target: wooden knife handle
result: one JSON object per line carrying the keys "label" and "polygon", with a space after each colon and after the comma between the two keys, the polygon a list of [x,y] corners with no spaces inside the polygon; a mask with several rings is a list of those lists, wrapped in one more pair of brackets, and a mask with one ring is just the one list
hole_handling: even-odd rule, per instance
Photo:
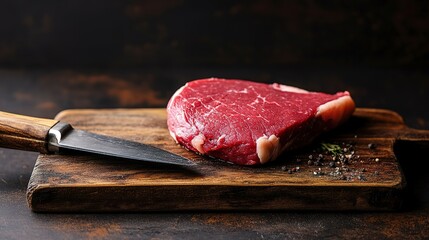
{"label": "wooden knife handle", "polygon": [[57,120],[38,118],[3,112],[0,111],[0,147],[10,148],[29,151],[34,151],[44,153],[48,153],[47,146],[47,139],[48,133],[50,128],[55,125],[58,121]]}

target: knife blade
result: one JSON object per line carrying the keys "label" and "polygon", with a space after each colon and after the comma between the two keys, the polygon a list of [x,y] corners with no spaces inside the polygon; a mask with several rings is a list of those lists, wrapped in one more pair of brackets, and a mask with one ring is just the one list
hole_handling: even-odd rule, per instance
{"label": "knife blade", "polygon": [[61,154],[63,149],[122,158],[126,159],[157,163],[187,166],[195,165],[195,163],[187,159],[159,148],[148,145],[119,138],[97,134],[73,128],[71,124],[51,119],[39,118],[4,112],[0,112],[0,147],[40,152],[41,153]]}

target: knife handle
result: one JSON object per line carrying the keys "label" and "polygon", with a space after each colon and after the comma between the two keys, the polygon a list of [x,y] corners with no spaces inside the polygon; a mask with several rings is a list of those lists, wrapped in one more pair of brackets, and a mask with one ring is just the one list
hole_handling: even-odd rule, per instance
{"label": "knife handle", "polygon": [[42,153],[48,153],[47,144],[47,139],[49,130],[59,121],[56,120],[32,117],[9,113],[0,111],[0,147],[16,149],[30,151],[34,151]]}

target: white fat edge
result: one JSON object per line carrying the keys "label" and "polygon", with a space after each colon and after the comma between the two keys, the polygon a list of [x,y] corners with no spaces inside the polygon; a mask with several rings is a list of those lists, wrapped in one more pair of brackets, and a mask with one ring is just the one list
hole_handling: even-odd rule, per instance
{"label": "white fat edge", "polygon": [[[169,110],[171,105],[175,100],[175,99],[184,89],[188,84],[187,82],[185,85],[181,87],[177,90],[176,91],[170,99],[167,106],[167,111],[169,114]],[[181,135],[178,133],[176,135],[176,133],[170,130],[169,131],[170,135],[175,141],[177,143],[179,142],[177,138],[177,135]],[[177,128],[174,130],[178,131]]]}
{"label": "white fat edge", "polygon": [[173,131],[169,131],[170,135],[175,141],[177,144],[178,142],[176,135]]}
{"label": "white fat edge", "polygon": [[329,126],[329,128],[334,128],[350,117],[353,113],[355,108],[355,103],[349,95],[346,95],[339,98],[326,103],[319,106],[316,113],[316,117],[321,117],[323,121],[327,122],[328,121],[332,121],[332,125]]}
{"label": "white fat edge", "polygon": [[178,89],[173,95],[170,99],[167,106],[167,110],[169,109],[170,105],[174,102],[176,97],[181,93],[188,84],[187,82],[186,84]]}
{"label": "white fat edge", "polygon": [[206,139],[204,135],[201,133],[198,134],[198,135],[194,137],[191,141],[191,144],[196,150],[202,154],[206,153],[205,152],[203,148],[203,145]]}
{"label": "white fat edge", "polygon": [[271,84],[271,86],[276,90],[277,90],[285,92],[304,93],[310,93],[307,90],[291,86],[284,85],[276,83]]}
{"label": "white fat edge", "polygon": [[281,151],[279,139],[277,136],[273,135],[268,136],[264,135],[265,136],[259,137],[256,141],[256,152],[261,164],[264,164],[274,159],[279,155]]}

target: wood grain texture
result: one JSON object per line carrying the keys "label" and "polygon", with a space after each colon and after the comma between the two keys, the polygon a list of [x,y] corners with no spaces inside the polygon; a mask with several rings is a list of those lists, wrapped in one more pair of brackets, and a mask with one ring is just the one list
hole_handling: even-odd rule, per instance
{"label": "wood grain texture", "polygon": [[34,151],[44,153],[48,153],[47,146],[47,137],[49,129],[59,121],[50,119],[38,118],[9,113],[0,111],[0,147],[12,148],[21,150]]}
{"label": "wood grain texture", "polygon": [[[396,140],[404,136],[413,136],[412,141],[417,140],[428,143],[427,131],[417,131],[407,128],[398,114],[387,110],[373,109],[358,109],[350,120],[339,129],[322,137],[318,141],[353,144],[355,151],[359,158],[349,163],[348,170],[343,172],[344,179],[331,175],[332,169],[326,164],[316,166],[307,164],[308,156],[314,153],[317,144],[296,152],[284,154],[276,162],[260,168],[238,166],[199,156],[180,147],[170,138],[166,125],[166,109],[125,109],[89,110],[67,110],[57,115],[57,119],[71,123],[74,127],[96,133],[119,137],[152,145],[178,154],[197,162],[195,167],[181,168],[89,155],[39,155],[28,186],[27,197],[28,205],[35,212],[56,212],[79,211],[89,212],[120,211],[175,211],[198,210],[388,210],[400,208],[405,181],[394,152]],[[375,144],[376,148],[372,149],[368,148],[369,143]],[[284,169],[296,169],[300,169],[291,173]]]}

